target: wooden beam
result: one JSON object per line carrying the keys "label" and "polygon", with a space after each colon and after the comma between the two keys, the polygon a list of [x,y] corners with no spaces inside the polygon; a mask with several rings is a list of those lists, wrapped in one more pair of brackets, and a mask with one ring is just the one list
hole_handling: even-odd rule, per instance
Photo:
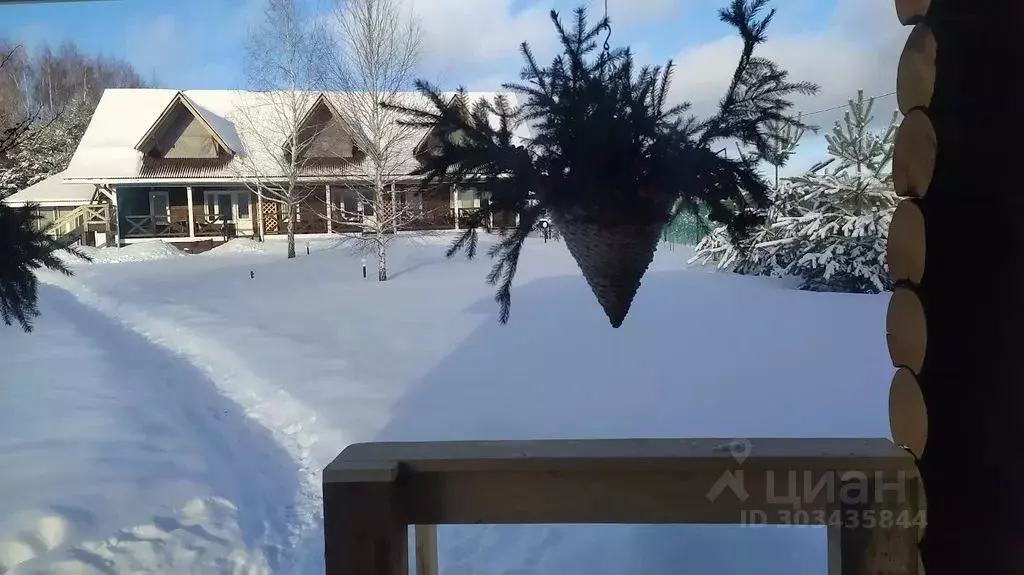
{"label": "wooden beam", "polygon": [[893,155],[893,182],[896,194],[903,197],[924,197],[930,185],[934,173],[937,154],[937,138],[933,127],[925,111],[920,108],[915,108],[908,113],[898,128],[895,139]]}
{"label": "wooden beam", "polygon": [[924,23],[918,23],[909,35],[897,66],[897,99],[899,110],[905,114],[918,107],[926,107],[930,105],[935,87],[936,71],[937,42],[930,28]]}
{"label": "wooden beam", "polygon": [[439,575],[438,564],[437,539],[436,526],[432,525],[415,525],[414,530],[415,552],[415,569],[416,575]]}
{"label": "wooden beam", "polygon": [[836,491],[825,486],[847,473],[861,473],[894,482],[907,473],[916,473],[911,456],[887,440],[847,439],[810,440],[794,439],[751,439],[749,456],[736,455],[735,442],[727,439],[692,439],[684,440],[623,440],[356,444],[346,449],[324,472],[324,486],[338,483],[395,482],[400,492],[409,524],[537,523],[745,523],[752,519],[747,513],[756,509],[758,522],[785,523],[798,508],[813,523],[812,512],[826,510]]}
{"label": "wooden beam", "polygon": [[920,372],[925,359],[928,339],[924,308],[914,289],[908,286],[898,286],[893,291],[889,304],[886,317],[886,336],[891,359],[895,367],[907,367],[916,374]]}
{"label": "wooden beam", "polygon": [[918,458],[923,455],[927,441],[928,430],[927,411],[920,385],[913,373],[908,368],[900,368],[895,374],[890,386],[889,399],[889,414],[890,432],[894,442],[907,448]]}
{"label": "wooden beam", "polygon": [[459,192],[457,187],[452,186],[451,191],[451,204],[454,216],[454,228],[457,232],[460,228],[459,227],[460,207]]}
{"label": "wooden beam", "polygon": [[908,199],[900,202],[894,212],[890,223],[886,249],[886,261],[888,265],[890,277],[897,282],[911,282],[919,285],[925,273],[926,251],[926,232],[923,214],[915,201]]}
{"label": "wooden beam", "polygon": [[190,238],[195,238],[195,221],[194,206],[193,187],[187,185],[186,189],[188,220],[188,230]]}
{"label": "wooden beam", "polygon": [[[872,498],[861,501],[845,501],[835,506],[835,511],[841,519],[838,528],[832,525],[828,531],[829,542],[829,575],[924,575],[920,567],[917,547],[919,530],[914,523],[918,517],[919,504],[914,494],[908,494],[909,501],[904,504],[896,504],[891,500]],[[869,491],[874,491],[880,486],[871,481],[867,487]],[[854,484],[846,484],[847,489],[856,490],[861,486]]]}
{"label": "wooden beam", "polygon": [[326,573],[349,575],[405,575],[408,571],[408,524],[402,512],[402,508],[393,468],[390,479],[375,477],[373,481],[324,484],[324,524]]}
{"label": "wooden beam", "polygon": [[327,575],[393,575],[406,569],[407,539],[406,525],[415,524],[417,575],[436,575],[436,537],[430,524],[520,523],[696,523],[829,524],[830,574],[855,575],[919,575],[916,549],[919,533],[916,510],[921,507],[920,487],[913,456],[886,439],[639,439],[631,440],[577,440],[384,443],[351,445],[323,471]]}
{"label": "wooden beam", "polygon": [[327,234],[332,233],[332,227],[333,211],[331,189],[330,184],[325,184],[326,217]]}
{"label": "wooden beam", "polygon": [[895,0],[895,5],[898,19],[904,25],[913,25],[922,21],[927,14],[932,0]]}

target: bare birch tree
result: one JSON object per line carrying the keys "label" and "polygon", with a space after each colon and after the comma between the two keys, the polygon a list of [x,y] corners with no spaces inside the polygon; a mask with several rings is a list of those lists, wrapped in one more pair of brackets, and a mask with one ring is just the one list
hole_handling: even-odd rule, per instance
{"label": "bare birch tree", "polygon": [[347,235],[364,249],[376,252],[378,263],[378,279],[385,282],[388,278],[387,257],[388,247],[399,229],[430,215],[430,210],[424,209],[423,198],[418,192],[411,196],[401,189],[413,167],[413,150],[422,135],[421,130],[400,123],[401,115],[381,104],[407,104],[406,100],[415,97],[411,91],[421,51],[422,35],[418,21],[409,13],[404,13],[400,0],[337,0],[328,20],[336,32],[330,82],[344,88],[339,105],[356,131],[357,144],[366,157],[348,167],[343,186],[347,195],[360,209],[353,209],[352,203],[344,203],[331,213],[331,220],[343,225],[357,222],[362,232]]}
{"label": "bare birch tree", "polygon": [[[238,156],[233,164],[238,176],[260,201],[278,205],[285,219],[287,236],[287,258],[295,258],[295,223],[299,208],[315,188],[303,182],[311,161],[304,152],[316,137],[316,129],[307,129],[307,116],[320,93],[315,89],[322,85],[326,36],[317,21],[302,14],[294,0],[268,0],[262,23],[251,31],[246,53],[246,72],[251,91],[242,95],[233,119],[240,132],[244,132],[247,149]],[[264,235],[264,214],[258,213],[260,236]]]}

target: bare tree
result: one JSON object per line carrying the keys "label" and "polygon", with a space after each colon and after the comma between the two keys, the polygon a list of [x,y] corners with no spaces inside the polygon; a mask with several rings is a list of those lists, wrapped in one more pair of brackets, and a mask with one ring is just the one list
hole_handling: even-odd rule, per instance
{"label": "bare tree", "polygon": [[0,93],[0,130],[5,130],[12,127],[17,122],[31,115],[31,108],[25,86],[29,65],[23,48],[19,45],[12,45],[4,39],[0,39]]}
{"label": "bare tree", "polygon": [[[260,201],[277,204],[284,214],[287,229],[287,257],[295,258],[295,222],[299,207],[315,189],[307,182],[308,168],[314,160],[306,152],[319,133],[315,125],[310,125],[308,117],[320,93],[312,90],[323,83],[322,64],[325,56],[326,36],[315,20],[304,17],[293,0],[268,0],[263,22],[251,32],[246,57],[246,71],[252,91],[241,96],[242,100],[236,108],[234,122],[239,131],[246,134],[247,147],[233,164],[239,177]],[[260,235],[264,233],[264,216],[259,213]]]}
{"label": "bare tree", "polygon": [[378,261],[378,280],[387,281],[387,246],[396,236],[398,230],[430,215],[419,192],[406,191],[401,184],[407,184],[415,147],[422,135],[422,130],[399,122],[401,115],[383,104],[407,105],[414,96],[411,92],[421,50],[422,35],[418,20],[403,11],[400,0],[336,0],[329,19],[336,33],[330,78],[333,83],[344,88],[339,106],[357,133],[355,137],[364,158],[347,166],[343,187],[349,200],[331,212],[331,219],[341,224],[357,223],[362,232],[346,235],[348,239],[375,253]]}

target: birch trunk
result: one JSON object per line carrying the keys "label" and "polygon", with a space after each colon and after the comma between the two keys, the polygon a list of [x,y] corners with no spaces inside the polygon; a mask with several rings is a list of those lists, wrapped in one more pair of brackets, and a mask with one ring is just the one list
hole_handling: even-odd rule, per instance
{"label": "birch trunk", "polygon": [[294,224],[296,212],[296,208],[294,204],[290,203],[287,205],[288,215],[288,219],[286,228],[287,232],[287,258],[291,259],[296,257],[295,246],[295,239]]}
{"label": "birch trunk", "polygon": [[387,259],[386,238],[383,230],[379,226],[376,232],[377,238],[378,277],[379,282],[387,281]]}

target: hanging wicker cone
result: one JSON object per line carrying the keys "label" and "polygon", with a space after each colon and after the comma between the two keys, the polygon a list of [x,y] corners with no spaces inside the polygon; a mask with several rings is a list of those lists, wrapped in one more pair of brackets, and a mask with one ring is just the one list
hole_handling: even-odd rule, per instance
{"label": "hanging wicker cone", "polygon": [[625,224],[611,226],[583,221],[563,214],[553,214],[554,221],[569,250],[614,328],[619,327],[625,319],[642,278],[653,258],[663,228],[662,224],[636,225]]}

